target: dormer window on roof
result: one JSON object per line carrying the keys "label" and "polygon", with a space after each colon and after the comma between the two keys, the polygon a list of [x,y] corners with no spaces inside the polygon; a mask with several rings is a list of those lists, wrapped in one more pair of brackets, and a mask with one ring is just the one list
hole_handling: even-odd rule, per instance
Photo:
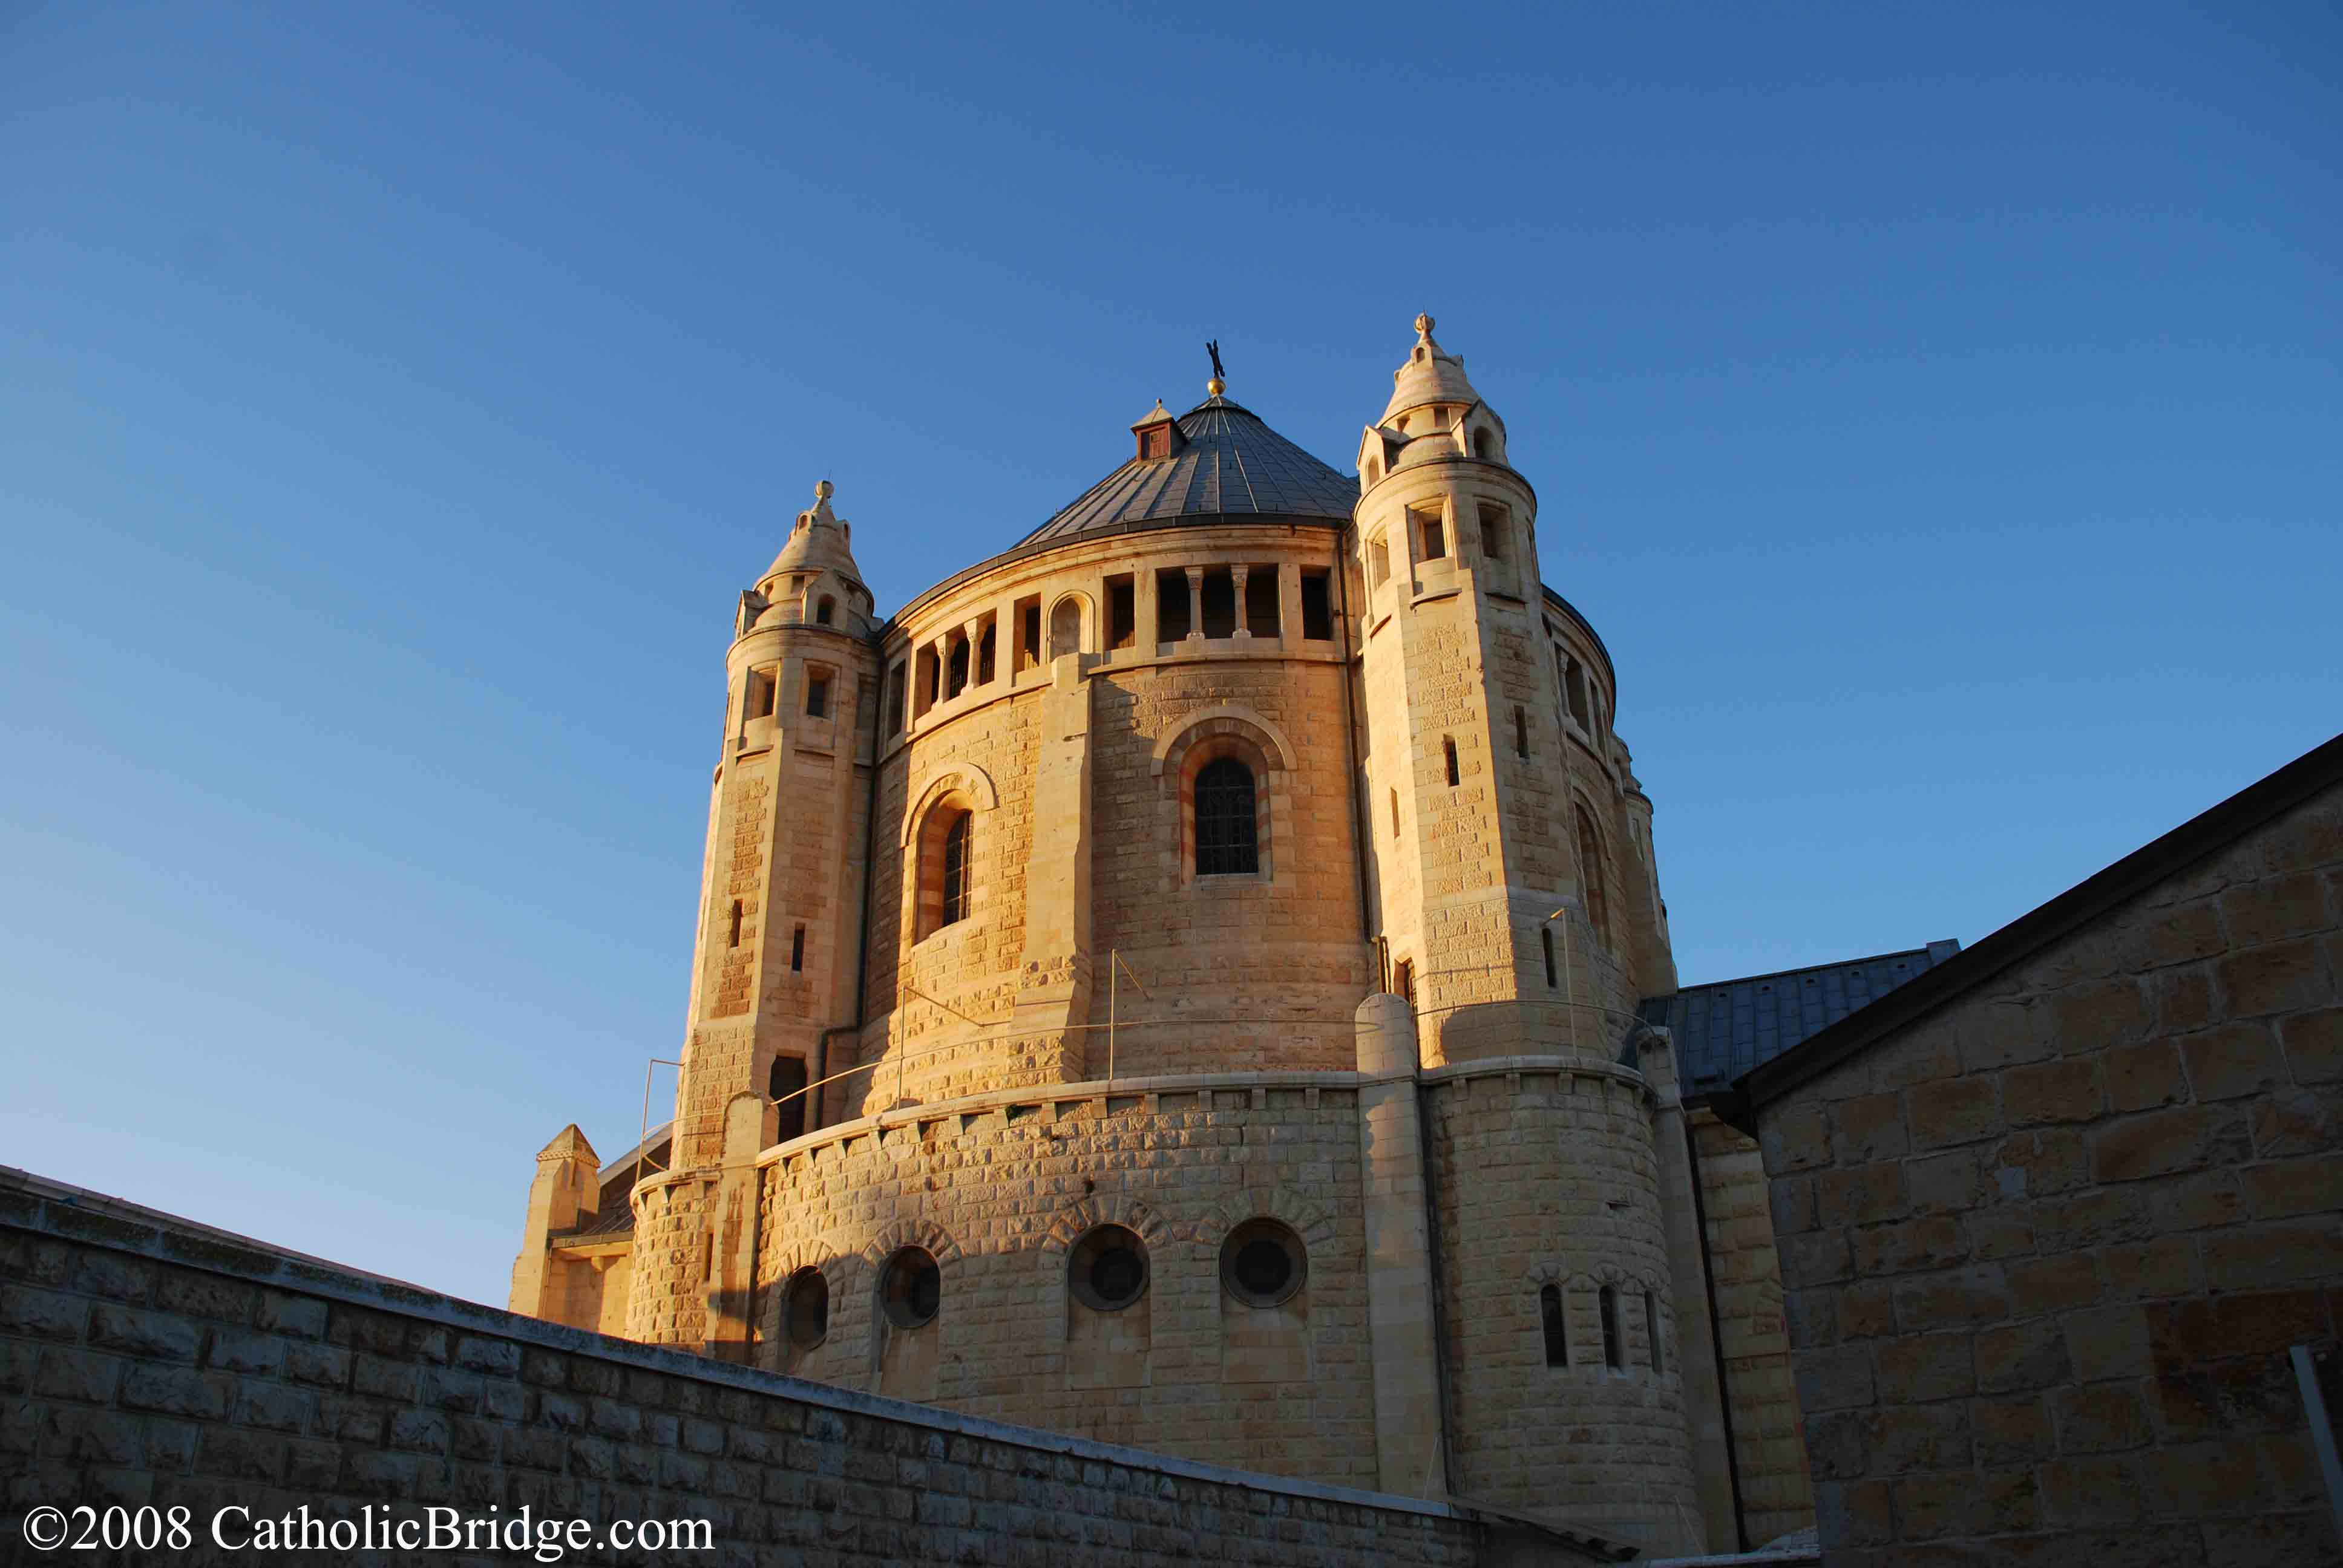
{"label": "dormer window on roof", "polygon": [[1172,457],[1185,443],[1175,418],[1165,407],[1159,397],[1154,408],[1131,427],[1137,440],[1136,460],[1148,461]]}

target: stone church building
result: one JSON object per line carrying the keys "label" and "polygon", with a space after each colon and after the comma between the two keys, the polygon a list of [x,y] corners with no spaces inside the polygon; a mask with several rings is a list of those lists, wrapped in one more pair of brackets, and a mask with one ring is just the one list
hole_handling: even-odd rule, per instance
{"label": "stone church building", "polygon": [[1814,1520],[1757,1146],[1707,1110],[1731,1080],[1951,955],[1954,943],[1681,990],[1672,957],[1647,794],[1617,729],[1623,683],[1595,628],[1543,578],[1536,490],[1509,459],[1507,428],[1423,317],[1346,476],[1285,440],[1213,378],[1193,409],[1143,413],[1110,473],[1033,532],[880,618],[826,481],[736,610],[713,778],[689,1012],[671,1122],[606,1163],[573,1125],[539,1153],[511,1305],[541,1318],[954,1410],[1256,1471],[1511,1509],[1658,1554],[1756,1544]]}

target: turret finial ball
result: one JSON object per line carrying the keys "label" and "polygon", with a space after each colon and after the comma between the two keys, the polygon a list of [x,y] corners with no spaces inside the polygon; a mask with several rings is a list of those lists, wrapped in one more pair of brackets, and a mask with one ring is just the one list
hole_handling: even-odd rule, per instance
{"label": "turret finial ball", "polygon": [[1429,336],[1435,325],[1434,318],[1428,313],[1420,313],[1415,318],[1413,324],[1420,335]]}
{"label": "turret finial ball", "polygon": [[818,499],[826,500],[834,493],[834,488],[830,481],[826,478],[817,483],[816,493]]}

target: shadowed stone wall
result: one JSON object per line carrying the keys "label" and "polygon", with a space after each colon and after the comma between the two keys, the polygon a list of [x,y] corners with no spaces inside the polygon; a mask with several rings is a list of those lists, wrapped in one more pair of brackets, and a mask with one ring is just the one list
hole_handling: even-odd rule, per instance
{"label": "shadowed stone wall", "polygon": [[2335,1563],[2338,1556],[2287,1351],[2335,1334],[2343,1273],[2343,789],[2328,788],[1764,1107],[1760,1127],[1823,1543],[1835,1568],[1942,1561],[2140,1565]]}

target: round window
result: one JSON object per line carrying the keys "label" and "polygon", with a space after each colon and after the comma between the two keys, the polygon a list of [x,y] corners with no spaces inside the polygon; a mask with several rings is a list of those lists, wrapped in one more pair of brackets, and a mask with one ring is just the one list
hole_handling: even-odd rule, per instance
{"label": "round window", "polygon": [[800,1350],[811,1350],[826,1339],[829,1290],[826,1278],[819,1269],[809,1267],[795,1271],[785,1288],[783,1311],[785,1332],[790,1344]]}
{"label": "round window", "polygon": [[887,1260],[879,1286],[882,1309],[890,1322],[901,1329],[919,1329],[934,1320],[940,1302],[940,1274],[934,1258],[923,1249],[915,1246],[900,1248]]}
{"label": "round window", "polygon": [[1306,1279],[1307,1257],[1301,1238],[1290,1228],[1276,1220],[1258,1218],[1235,1227],[1222,1245],[1221,1259],[1222,1280],[1229,1293],[1248,1306],[1266,1308],[1281,1304],[1297,1292]]}
{"label": "round window", "polygon": [[1096,1226],[1079,1240],[1069,1254],[1069,1284],[1076,1298],[1097,1312],[1117,1312],[1131,1305],[1144,1294],[1150,1275],[1145,1244],[1136,1233],[1121,1225]]}

